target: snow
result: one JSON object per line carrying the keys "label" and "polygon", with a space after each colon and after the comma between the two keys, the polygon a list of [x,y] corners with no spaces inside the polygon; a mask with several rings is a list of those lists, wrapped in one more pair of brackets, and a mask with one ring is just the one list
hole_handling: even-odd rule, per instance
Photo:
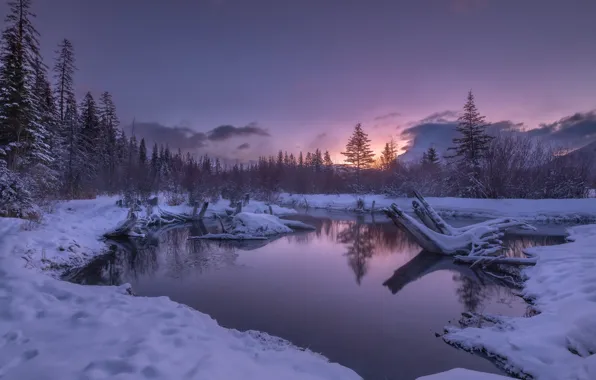
{"label": "snow", "polygon": [[235,215],[232,221],[233,228],[231,232],[235,234],[258,236],[271,236],[293,232],[293,230],[287,226],[275,215],[250,213],[246,212],[242,212],[236,215]]}
{"label": "snow", "polygon": [[502,380],[509,379],[511,378],[498,375],[485,373],[460,368],[456,368],[451,370],[433,375],[425,376],[417,378],[417,380]]}
{"label": "snow", "polygon": [[[286,341],[256,332],[240,332],[223,328],[208,316],[164,297],[150,298],[129,296],[129,286],[111,287],[83,286],[57,280],[41,271],[61,266],[82,264],[105,248],[100,236],[126,217],[127,210],[116,206],[114,197],[101,197],[97,199],[63,202],[39,224],[15,219],[0,218],[0,378],[25,380],[50,377],[58,379],[173,379],[184,378],[233,379],[360,379],[356,373],[307,350],[300,350]],[[449,328],[444,340],[469,350],[483,350],[508,371],[529,374],[540,380],[596,380],[596,224],[569,229],[572,242],[564,245],[528,249],[537,259],[536,266],[525,271],[527,278],[523,296],[533,299],[540,314],[527,318],[501,318],[497,325],[480,328]],[[532,207],[544,221],[564,218],[594,218],[596,214],[595,200],[470,200],[429,198],[429,203],[443,214],[533,218]],[[265,204],[251,201],[237,217],[246,233],[289,230],[282,219],[263,213],[269,209]],[[421,379],[498,379],[502,377],[457,369]],[[326,207],[332,198],[340,199],[331,208],[348,208],[355,204],[354,196],[310,196],[313,203]],[[365,196],[366,207],[375,198],[377,208],[394,201],[408,210],[410,200]],[[166,211],[191,213],[190,206],[162,206]],[[225,212],[227,202],[222,201],[209,207],[210,212]],[[274,206],[274,214],[288,214],[294,211]]]}
{"label": "snow", "polygon": [[[443,217],[483,218],[514,218],[537,222],[596,222],[596,202],[592,199],[541,199],[537,200],[523,199],[492,199],[442,198],[430,197],[426,199],[433,208]],[[395,202],[403,211],[412,212],[412,198],[389,198],[383,195],[366,195],[344,194],[335,195],[315,194],[289,194],[285,193],[280,196],[281,205],[303,207],[307,205],[311,208],[321,208],[333,210],[346,210],[353,211],[357,210],[356,203],[360,197],[364,200],[364,210],[371,210],[373,200],[375,204],[375,210],[379,211]]]}
{"label": "snow", "polygon": [[[82,266],[105,248],[105,244],[99,239],[103,234],[115,227],[127,217],[128,209],[115,206],[118,197],[109,197],[105,196],[90,200],[76,200],[60,203],[56,207],[53,213],[46,214],[40,224],[26,221],[20,221],[21,230],[19,234],[22,238],[14,244],[14,251],[27,262],[27,266],[40,270],[61,268],[67,266]],[[215,204],[210,204],[205,217],[210,217],[214,213],[225,213],[228,202],[223,200]],[[164,211],[192,214],[192,209],[189,205],[170,206],[166,204],[159,204]],[[242,209],[248,212],[261,212],[268,211],[268,206],[258,201],[252,201]],[[297,211],[279,206],[271,206],[275,215],[291,215]],[[144,216],[144,209],[139,216]]]}
{"label": "snow", "polygon": [[482,351],[493,357],[505,369],[513,373],[526,374],[540,380],[596,380],[596,224],[570,228],[570,242],[562,245],[543,247],[533,247],[527,252],[537,257],[537,265],[524,271],[527,279],[523,293],[524,297],[532,300],[540,314],[531,317],[509,318],[501,317],[498,324],[482,328],[477,327],[460,329],[453,327],[448,328],[448,333],[443,338],[450,343],[468,350]]}
{"label": "snow", "polygon": [[126,216],[126,210],[115,207],[113,198],[101,198],[96,200],[67,202],[57,206],[57,210],[32,230],[23,230],[23,220],[0,218],[0,377],[8,380],[65,379],[221,379],[351,380],[360,378],[355,372],[307,350],[300,350],[286,341],[256,332],[240,332],[221,327],[208,316],[164,297],[149,298],[131,296],[127,285],[116,287],[84,286],[57,280],[39,271],[24,267],[21,255],[27,255],[29,266],[42,265],[41,254],[58,262],[71,263],[73,257],[82,260],[103,248],[98,236]]}

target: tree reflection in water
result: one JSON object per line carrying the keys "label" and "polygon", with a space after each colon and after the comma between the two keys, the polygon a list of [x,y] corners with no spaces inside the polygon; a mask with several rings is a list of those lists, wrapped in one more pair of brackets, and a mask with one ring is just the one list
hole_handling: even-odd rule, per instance
{"label": "tree reflection in water", "polygon": [[307,244],[317,240],[324,239],[346,245],[348,249],[346,253],[348,264],[355,274],[356,281],[359,285],[367,272],[369,260],[374,256],[387,255],[396,253],[405,254],[413,256],[420,248],[403,230],[396,228],[392,223],[367,223],[363,215],[358,215],[355,220],[334,220],[330,218],[309,218],[306,222],[317,227],[316,232],[286,236],[289,242],[299,244]]}
{"label": "tree reflection in water", "polygon": [[[456,292],[461,303],[468,312],[479,312],[487,299],[501,298],[504,302],[511,298],[510,294],[497,294],[506,290],[502,283],[480,271],[474,271],[467,265],[457,265],[448,257],[423,252],[407,233],[388,222],[370,223],[370,218],[360,215],[350,220],[336,220],[329,217],[301,217],[302,220],[317,227],[316,231],[295,233],[284,237],[288,244],[308,244],[327,241],[345,246],[347,263],[355,275],[356,283],[360,285],[369,268],[372,257],[396,254],[412,259],[397,269],[392,276],[383,283],[394,295],[409,284],[433,272],[446,271],[453,273],[453,280],[459,284]],[[235,265],[239,250],[253,250],[268,244],[273,240],[232,241],[188,240],[189,236],[201,235],[209,231],[202,223],[162,231],[158,234],[142,240],[110,241],[108,254],[98,258],[82,269],[72,270],[64,278],[78,283],[116,285],[159,272],[165,276],[179,278],[209,270]],[[563,242],[561,237],[517,236],[504,238],[507,256],[521,256],[523,249],[537,245],[549,245]],[[321,250],[322,255],[327,250]]]}

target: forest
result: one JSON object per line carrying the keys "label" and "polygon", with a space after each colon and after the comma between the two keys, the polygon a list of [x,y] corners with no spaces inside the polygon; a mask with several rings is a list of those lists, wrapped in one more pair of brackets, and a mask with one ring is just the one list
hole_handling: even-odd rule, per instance
{"label": "forest", "polygon": [[280,151],[275,155],[265,155],[254,161],[223,165],[221,157],[210,157],[199,152],[185,152],[162,145],[147,146],[145,139],[123,133],[111,94],[107,91],[95,96],[89,92],[78,100],[75,92],[75,76],[77,69],[74,46],[68,38],[59,42],[51,65],[46,64],[40,52],[39,34],[34,25],[34,14],[30,0],[9,1],[10,11],[6,17],[0,48],[0,216],[36,218],[59,200],[88,199],[104,194],[121,194],[125,204],[147,200],[152,194],[163,193],[170,204],[191,203],[224,198],[232,203],[248,194],[255,198],[274,203],[279,193],[382,193],[392,196],[406,196],[415,189],[426,195],[483,198],[579,198],[588,196],[589,189],[594,187],[593,157],[571,153],[562,155],[558,149],[543,142],[514,134],[489,135],[486,131],[487,123],[476,107],[473,94],[470,90],[458,122],[459,137],[453,140],[453,148],[446,152],[439,152],[431,145],[419,162],[405,162],[400,159],[395,142],[390,140],[379,157],[374,156],[369,138],[361,124],[356,125],[344,151],[345,162],[334,163],[323,147],[312,152],[294,152]]}

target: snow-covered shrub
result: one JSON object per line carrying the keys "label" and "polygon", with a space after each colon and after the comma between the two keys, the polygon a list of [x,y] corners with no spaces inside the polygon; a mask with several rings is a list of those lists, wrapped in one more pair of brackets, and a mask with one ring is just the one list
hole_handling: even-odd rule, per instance
{"label": "snow-covered shrub", "polygon": [[167,192],[166,195],[166,201],[167,205],[172,206],[176,206],[180,205],[185,202],[185,197],[183,194],[176,192]]}
{"label": "snow-covered shrub", "polygon": [[33,201],[30,191],[26,188],[26,184],[20,175],[11,171],[7,168],[4,160],[0,159],[0,217],[24,217],[33,210]]}

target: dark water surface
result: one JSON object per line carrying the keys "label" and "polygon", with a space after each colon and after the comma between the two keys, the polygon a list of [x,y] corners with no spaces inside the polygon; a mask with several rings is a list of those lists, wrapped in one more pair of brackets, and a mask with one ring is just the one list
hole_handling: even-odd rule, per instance
{"label": "dark water surface", "polygon": [[[282,237],[266,245],[259,241],[250,244],[188,240],[188,236],[200,234],[199,227],[176,228],[163,233],[151,243],[141,247],[122,243],[114,254],[102,256],[78,273],[70,273],[73,281],[94,284],[131,283],[136,294],[142,296],[166,296],[210,315],[223,326],[240,330],[258,330],[287,339],[296,345],[321,353],[331,360],[351,368],[366,379],[377,380],[395,379],[406,380],[456,367],[499,373],[498,369],[487,360],[452,348],[433,335],[451,322],[455,324],[463,310],[521,316],[528,306],[508,288],[497,284],[488,276],[473,272],[468,266],[457,266],[449,259],[422,252],[416,243],[381,216],[376,218],[318,212],[314,215],[302,215],[293,217],[318,226],[316,231]],[[520,255],[523,247],[561,243],[562,237],[529,236],[511,236],[506,239],[510,255]]]}

